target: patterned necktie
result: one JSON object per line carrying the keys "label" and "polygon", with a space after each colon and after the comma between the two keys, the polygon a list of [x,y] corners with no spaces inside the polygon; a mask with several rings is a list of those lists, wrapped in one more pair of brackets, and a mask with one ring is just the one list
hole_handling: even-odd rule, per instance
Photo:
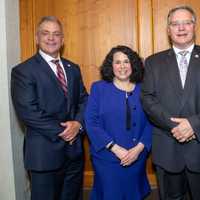
{"label": "patterned necktie", "polygon": [[181,51],[177,54],[181,55],[181,57],[179,63],[180,77],[181,77],[182,87],[184,88],[186,78],[187,74],[188,66],[188,62],[186,56],[189,52],[187,51]]}
{"label": "patterned necktie", "polygon": [[57,77],[61,86],[63,90],[65,95],[67,96],[67,83],[65,77],[64,72],[60,64],[59,65],[59,60],[52,60],[51,62],[55,64],[57,68]]}

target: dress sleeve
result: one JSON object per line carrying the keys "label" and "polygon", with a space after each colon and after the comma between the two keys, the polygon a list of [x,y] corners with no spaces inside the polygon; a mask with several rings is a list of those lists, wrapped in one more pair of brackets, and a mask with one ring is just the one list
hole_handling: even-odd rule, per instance
{"label": "dress sleeve", "polygon": [[113,139],[103,128],[102,124],[101,120],[102,121],[101,117],[99,113],[101,104],[101,94],[100,90],[103,92],[101,89],[99,84],[93,84],[91,88],[91,92],[89,97],[88,102],[86,109],[85,116],[85,123],[88,136],[91,143],[91,144],[97,152],[105,148],[108,143],[112,141],[113,141]]}

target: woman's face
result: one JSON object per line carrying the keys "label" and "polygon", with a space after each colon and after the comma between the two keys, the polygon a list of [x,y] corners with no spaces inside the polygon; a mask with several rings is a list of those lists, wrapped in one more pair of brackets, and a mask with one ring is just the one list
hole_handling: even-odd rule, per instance
{"label": "woman's face", "polygon": [[131,73],[132,75],[132,70],[130,61],[127,55],[121,52],[116,52],[113,56],[113,64],[112,62],[114,76],[115,78],[121,81],[129,81],[130,77]]}

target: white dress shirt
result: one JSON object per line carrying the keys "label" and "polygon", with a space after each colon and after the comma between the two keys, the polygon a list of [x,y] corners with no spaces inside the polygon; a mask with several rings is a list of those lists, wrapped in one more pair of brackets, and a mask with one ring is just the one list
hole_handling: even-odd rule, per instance
{"label": "white dress shirt", "polygon": [[44,52],[43,52],[40,48],[39,53],[42,57],[48,64],[56,76],[57,76],[57,68],[56,64],[53,63],[52,60],[59,60],[59,63],[63,70],[66,81],[67,81],[67,78],[66,73],[64,69],[64,67],[61,61],[60,56],[57,57],[59,58],[54,58]]}
{"label": "white dress shirt", "polygon": [[[186,74],[183,74],[183,70],[181,68],[180,64],[182,56],[181,56],[180,52],[185,51],[187,51],[188,52],[185,57],[186,57],[186,59],[189,67],[190,58],[194,47],[194,44],[192,44],[189,48],[185,49],[178,49],[177,47],[173,46],[174,52],[175,52],[178,65],[180,77],[181,79],[183,88],[184,88],[185,80],[186,79],[182,76],[186,76],[185,77],[187,76],[187,71]],[[184,78],[184,82],[183,80]]]}

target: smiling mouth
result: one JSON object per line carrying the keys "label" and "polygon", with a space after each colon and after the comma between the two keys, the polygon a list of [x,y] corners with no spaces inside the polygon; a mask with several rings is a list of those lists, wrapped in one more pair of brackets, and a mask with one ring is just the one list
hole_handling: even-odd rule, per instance
{"label": "smiling mouth", "polygon": [[57,45],[55,44],[45,44],[49,47],[55,47]]}
{"label": "smiling mouth", "polygon": [[127,71],[121,71],[119,72],[122,76],[123,75],[127,74]]}
{"label": "smiling mouth", "polygon": [[48,45],[52,45],[52,46],[56,44],[54,43],[45,43]]}
{"label": "smiling mouth", "polygon": [[189,34],[177,34],[178,37],[185,37]]}

